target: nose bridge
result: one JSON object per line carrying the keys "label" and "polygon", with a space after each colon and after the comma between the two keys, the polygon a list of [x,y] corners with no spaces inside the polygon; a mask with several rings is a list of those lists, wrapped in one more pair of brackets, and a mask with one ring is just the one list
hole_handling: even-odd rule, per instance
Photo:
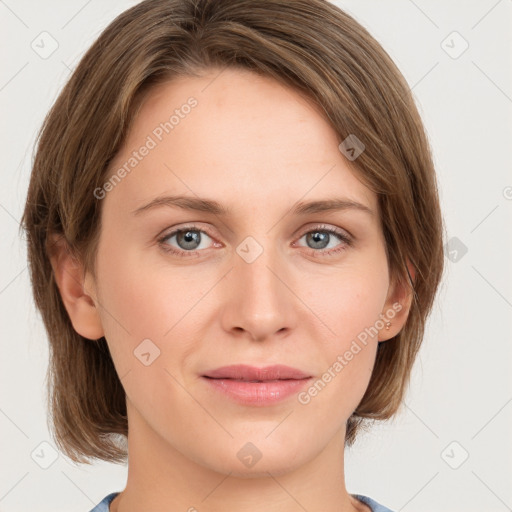
{"label": "nose bridge", "polygon": [[290,328],[293,324],[293,295],[285,284],[289,273],[284,270],[286,267],[279,250],[272,241],[272,236],[262,237],[258,240],[250,236],[240,243],[234,255],[234,268],[230,273],[228,299],[224,328],[248,331],[254,339],[263,339],[285,328]]}

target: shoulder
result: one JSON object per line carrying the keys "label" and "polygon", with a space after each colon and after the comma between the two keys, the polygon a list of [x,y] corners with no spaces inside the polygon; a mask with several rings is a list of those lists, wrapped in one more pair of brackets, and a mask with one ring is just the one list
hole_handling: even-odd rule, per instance
{"label": "shoulder", "polygon": [[[374,500],[366,496],[362,495],[354,494],[353,496],[360,501],[367,505],[371,508],[372,512],[392,512],[391,510],[384,506],[378,503]],[[89,512],[109,512],[109,505],[118,494],[118,492],[115,492],[108,495],[97,505]]]}
{"label": "shoulder", "polygon": [[109,512],[109,506],[113,499],[120,493],[116,492],[115,492],[108,495],[97,505],[89,512]]}
{"label": "shoulder", "polygon": [[394,512],[372,499],[366,496],[357,494],[353,494],[352,496],[357,499],[371,508],[372,512]]}

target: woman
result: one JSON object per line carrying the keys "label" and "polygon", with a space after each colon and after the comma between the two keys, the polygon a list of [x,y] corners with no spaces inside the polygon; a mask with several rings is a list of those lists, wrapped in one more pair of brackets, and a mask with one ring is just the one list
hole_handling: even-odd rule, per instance
{"label": "woman", "polygon": [[24,214],[34,295],[52,344],[50,395],[56,443],[74,462],[129,460],[126,489],[109,494],[93,511],[179,510],[386,511],[376,500],[346,490],[343,460],[344,446],[352,444],[365,421],[391,418],[401,404],[443,269],[442,223],[433,164],[425,131],[405,80],[381,46],[351,17],[325,0],[261,1],[147,0],[119,15],[86,53],[46,119],[40,135]]}

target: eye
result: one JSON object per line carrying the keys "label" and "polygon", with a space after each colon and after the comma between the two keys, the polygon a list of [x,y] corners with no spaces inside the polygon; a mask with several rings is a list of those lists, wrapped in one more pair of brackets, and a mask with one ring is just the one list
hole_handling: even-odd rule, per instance
{"label": "eye", "polygon": [[[212,240],[209,234],[195,226],[186,226],[174,230],[158,240],[159,243],[165,251],[184,257],[197,254],[196,251],[203,250],[208,248],[208,239]],[[177,247],[174,247],[170,244],[173,240]]]}
{"label": "eye", "polygon": [[[303,234],[299,240],[305,238],[309,249],[311,249],[313,256],[332,255],[344,250],[352,245],[352,239],[347,233],[339,229],[328,226],[321,225]],[[338,239],[338,243],[336,243],[336,239]]]}
{"label": "eye", "polygon": [[[194,225],[190,225],[175,229],[161,237],[158,241],[163,250],[180,257],[190,257],[199,256],[199,252],[212,246],[208,244],[208,240],[214,240],[205,230]],[[307,246],[306,247],[313,256],[330,256],[346,249],[352,245],[352,238],[345,232],[339,229],[324,225],[320,225],[302,234],[299,240],[305,238]],[[220,247],[223,245],[214,241],[213,246]]]}

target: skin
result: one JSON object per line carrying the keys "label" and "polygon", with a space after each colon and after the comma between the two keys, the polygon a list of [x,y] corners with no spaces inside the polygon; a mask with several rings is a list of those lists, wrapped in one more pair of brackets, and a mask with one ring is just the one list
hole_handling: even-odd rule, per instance
{"label": "skin", "polygon": [[[129,459],[127,487],[111,504],[110,511],[121,512],[174,510],[294,512],[300,510],[329,512],[370,510],[346,491],[343,465],[345,425],[367,388],[375,360],[377,343],[397,335],[406,320],[411,300],[406,291],[391,284],[375,194],[364,185],[338,148],[340,140],[315,103],[269,78],[238,70],[212,70],[200,78],[187,77],[157,86],[145,99],[123,146],[111,168],[114,173],[163,121],[192,95],[199,103],[102,201],[102,225],[96,263],[96,280],[62,250],[52,260],[61,295],[76,331],[90,340],[105,336],[127,396]],[[242,406],[213,391],[200,376],[210,369],[240,363],[262,366],[279,363],[297,367],[319,379],[365,327],[370,327],[398,301],[402,306],[388,330],[382,329],[307,406],[299,403],[296,395],[269,407]],[[164,206],[136,215],[132,211],[167,193],[214,199],[232,211],[225,216]],[[374,214],[355,209],[297,215],[289,213],[296,202],[334,198],[343,198],[365,204]],[[187,223],[194,223],[202,238],[193,255],[175,235],[159,243],[158,238]],[[350,245],[331,234],[327,248],[318,248],[305,234],[318,232],[321,225],[338,229],[352,237]],[[251,264],[242,259],[235,249],[250,235],[264,250]],[[133,355],[143,339],[150,339],[161,352],[148,367]],[[249,441],[261,451],[261,459],[250,468],[241,463],[236,453]],[[185,258],[163,251],[164,245],[182,251]],[[342,247],[339,252],[326,256],[326,251]]]}

